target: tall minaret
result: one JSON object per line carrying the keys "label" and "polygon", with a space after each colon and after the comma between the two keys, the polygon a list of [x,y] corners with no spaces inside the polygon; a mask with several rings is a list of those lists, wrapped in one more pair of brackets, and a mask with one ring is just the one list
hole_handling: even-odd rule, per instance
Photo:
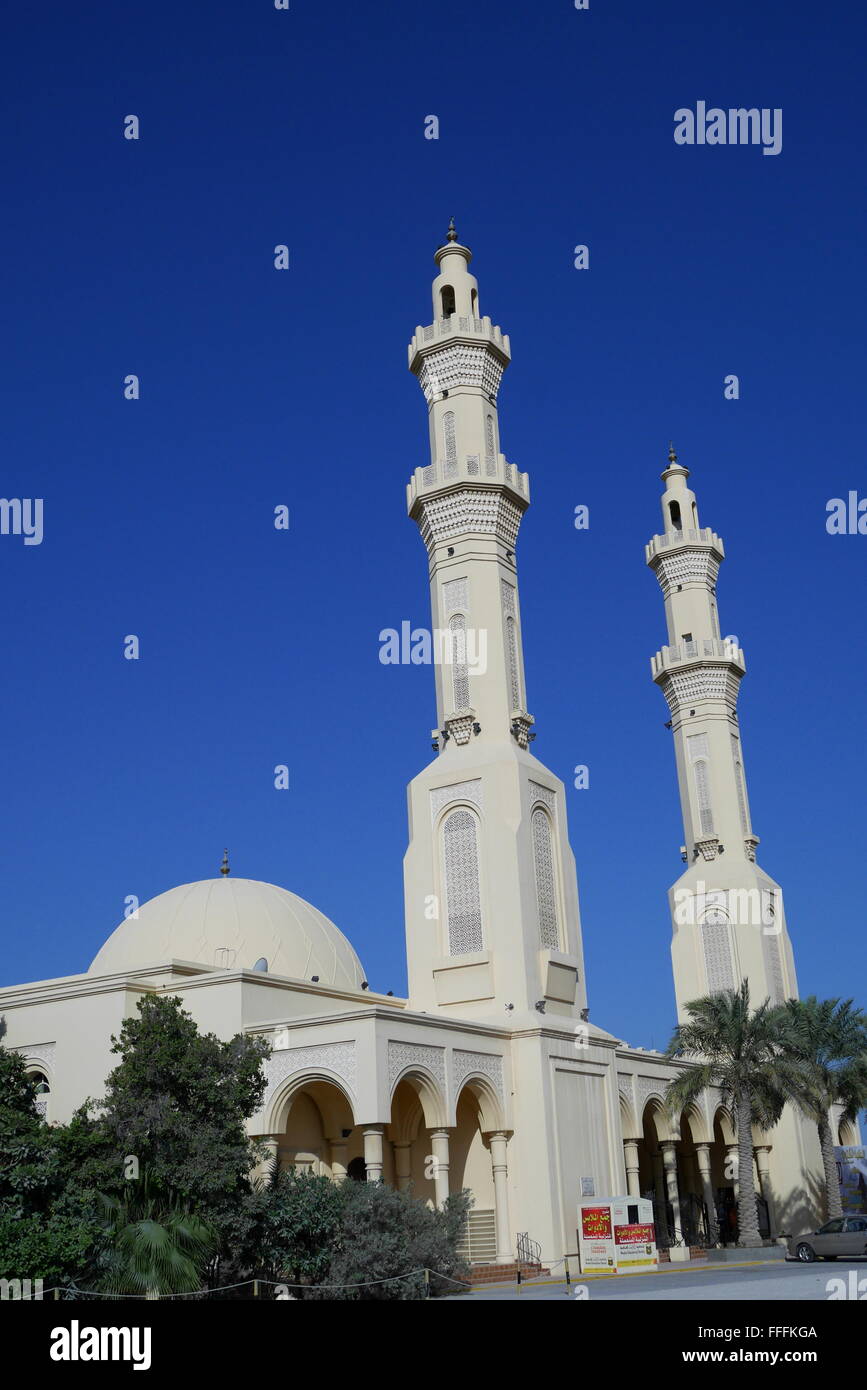
{"label": "tall minaret", "polygon": [[683,1018],[686,1001],[733,986],[748,977],[754,1002],[770,997],[774,1003],[798,994],[793,957],[786,927],[781,888],[755,863],[758,838],[753,831],[747,795],[743,751],[736,706],[746,661],[735,637],[721,638],[716,596],[717,577],[724,554],[723,542],[711,529],[701,529],[694,492],[687,485],[689,471],[679,462],[672,446],[663,476],[663,534],[652,537],[645,555],[663,590],[669,642],[651,661],[653,679],[664,693],[670,711],[684,826],[683,857],[688,866],[669,892],[673,926],[672,957],[679,1018]]}
{"label": "tall minaret", "polygon": [[573,1015],[586,1007],[575,863],[568,843],[564,785],[529,752],[533,722],[526,703],[516,560],[517,530],[530,501],[528,479],[501,453],[497,404],[499,386],[510,357],[509,339],[480,312],[477,281],[469,270],[471,251],[459,243],[452,221],[446,244],[436,251],[432,324],[417,328],[409,349],[409,366],[422,387],[429,414],[430,463],[416,469],[407,490],[409,516],[417,522],[428,553],[438,727],[431,732],[437,757],[409,786],[410,842],[405,861],[406,924],[411,1006],[480,1015],[520,1015],[532,1010]]}

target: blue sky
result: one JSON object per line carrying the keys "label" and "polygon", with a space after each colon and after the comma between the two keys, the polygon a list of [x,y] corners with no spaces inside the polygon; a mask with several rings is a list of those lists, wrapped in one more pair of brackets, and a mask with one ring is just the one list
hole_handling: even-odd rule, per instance
{"label": "blue sky", "polygon": [[[569,790],[570,831],[579,871],[592,1018],[634,1044],[665,1046],[674,1018],[666,889],[679,872],[682,831],[666,705],[650,679],[648,658],[665,640],[663,605],[642,548],[658,527],[659,476],[670,437],[692,473],[703,517],[727,542],[719,595],[723,631],[738,634],[749,661],[739,711],[761,864],[783,885],[803,993],[864,995],[865,537],[826,534],[826,500],[867,489],[864,461],[864,13],[854,6],[735,2],[691,15],[673,3],[470,3],[456,12],[390,0],[359,4],[184,3],[19,9],[7,24],[3,81],[4,181],[3,496],[45,498],[44,544],[1,535],[3,764],[0,830],[4,983],[82,971],[122,915],[124,900],[215,874],[228,844],[235,874],[281,883],[316,903],[353,939],[375,988],[403,991],[402,858],[407,839],[405,784],[428,761],[435,711],[431,670],[378,663],[380,629],[429,623],[426,553],[404,507],[404,483],[427,454],[426,410],[404,352],[415,325],[429,321],[432,257],[452,213],[473,253],[483,309],[511,335],[513,358],[499,402],[504,452],[530,474],[534,500],[518,548],[528,692],[539,734],[533,751],[569,784],[576,763],[590,766],[590,790]],[[674,145],[673,112],[696,104],[783,108],[783,152]],[[122,659],[125,634],[141,636],[141,660]],[[290,245],[291,270],[273,270],[275,244]],[[122,399],[128,372],[141,376],[141,400]],[[288,534],[270,525],[277,504],[291,507]],[[123,117],[140,116],[141,140],[123,140]],[[741,400],[723,399],[725,374],[740,376]],[[573,269],[575,244],[590,246],[590,271]],[[275,764],[290,766],[290,790],[273,789]],[[426,115],[440,116],[440,140],[423,139]],[[590,531],[572,527],[579,503],[590,506]]]}

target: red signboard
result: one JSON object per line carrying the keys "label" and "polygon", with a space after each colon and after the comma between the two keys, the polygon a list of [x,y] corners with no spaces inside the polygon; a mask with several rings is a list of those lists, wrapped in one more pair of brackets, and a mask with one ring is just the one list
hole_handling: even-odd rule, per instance
{"label": "red signboard", "polygon": [[614,1238],[616,1244],[648,1244],[654,1242],[654,1228],[653,1224],[647,1225],[632,1224],[614,1227]]}
{"label": "red signboard", "polygon": [[582,1230],[584,1239],[592,1240],[611,1239],[611,1216],[610,1207],[585,1207],[581,1208],[582,1220]]}

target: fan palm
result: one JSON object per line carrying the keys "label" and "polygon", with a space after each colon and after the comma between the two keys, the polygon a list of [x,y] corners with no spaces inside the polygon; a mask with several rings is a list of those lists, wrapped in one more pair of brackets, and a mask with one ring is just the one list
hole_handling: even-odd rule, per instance
{"label": "fan palm", "polygon": [[867,1105],[867,1015],[854,1007],[852,1000],[818,1000],[814,995],[802,1000],[790,999],[780,1009],[783,1045],[787,1053],[798,1065],[798,1083],[793,1097],[800,1111],[816,1124],[824,1169],[827,1215],[831,1218],[842,1215],[842,1204],[830,1114],[832,1106],[842,1106],[842,1119],[855,1120],[858,1111]]}
{"label": "fan palm", "polygon": [[669,1058],[694,1062],[669,1084],[665,1099],[670,1111],[678,1113],[696,1101],[704,1089],[717,1087],[734,1120],[738,1145],[739,1200],[738,1204],[739,1246],[760,1246],[753,1158],[752,1125],[767,1129],[776,1124],[794,1082],[794,1067],[779,1051],[779,1015],[767,999],[752,1011],[748,981],[744,980],[737,990],[722,991],[687,1003],[688,1021],[677,1026],[666,1054]]}
{"label": "fan palm", "polygon": [[98,1261],[97,1278],[101,1291],[111,1294],[140,1294],[148,1298],[157,1298],[165,1294],[192,1292],[200,1288],[204,1266],[217,1252],[220,1243],[216,1231],[175,1195],[159,1190],[146,1176],[136,1182],[130,1182],[121,1198],[100,1194],[105,1237]]}

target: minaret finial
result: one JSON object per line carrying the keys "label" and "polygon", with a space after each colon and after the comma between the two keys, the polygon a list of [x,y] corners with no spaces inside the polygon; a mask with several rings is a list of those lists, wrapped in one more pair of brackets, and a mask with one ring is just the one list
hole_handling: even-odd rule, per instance
{"label": "minaret finial", "polygon": [[673,444],[670,440],[668,458],[670,464],[677,464],[677,455]]}
{"label": "minaret finial", "polygon": [[220,872],[224,876],[228,876],[230,873],[228,854],[228,849],[225,849],[224,852]]}
{"label": "minaret finial", "polygon": [[447,239],[449,242],[453,242],[457,241],[457,235],[455,227],[455,220],[453,216],[449,222],[449,226],[447,235]]}

